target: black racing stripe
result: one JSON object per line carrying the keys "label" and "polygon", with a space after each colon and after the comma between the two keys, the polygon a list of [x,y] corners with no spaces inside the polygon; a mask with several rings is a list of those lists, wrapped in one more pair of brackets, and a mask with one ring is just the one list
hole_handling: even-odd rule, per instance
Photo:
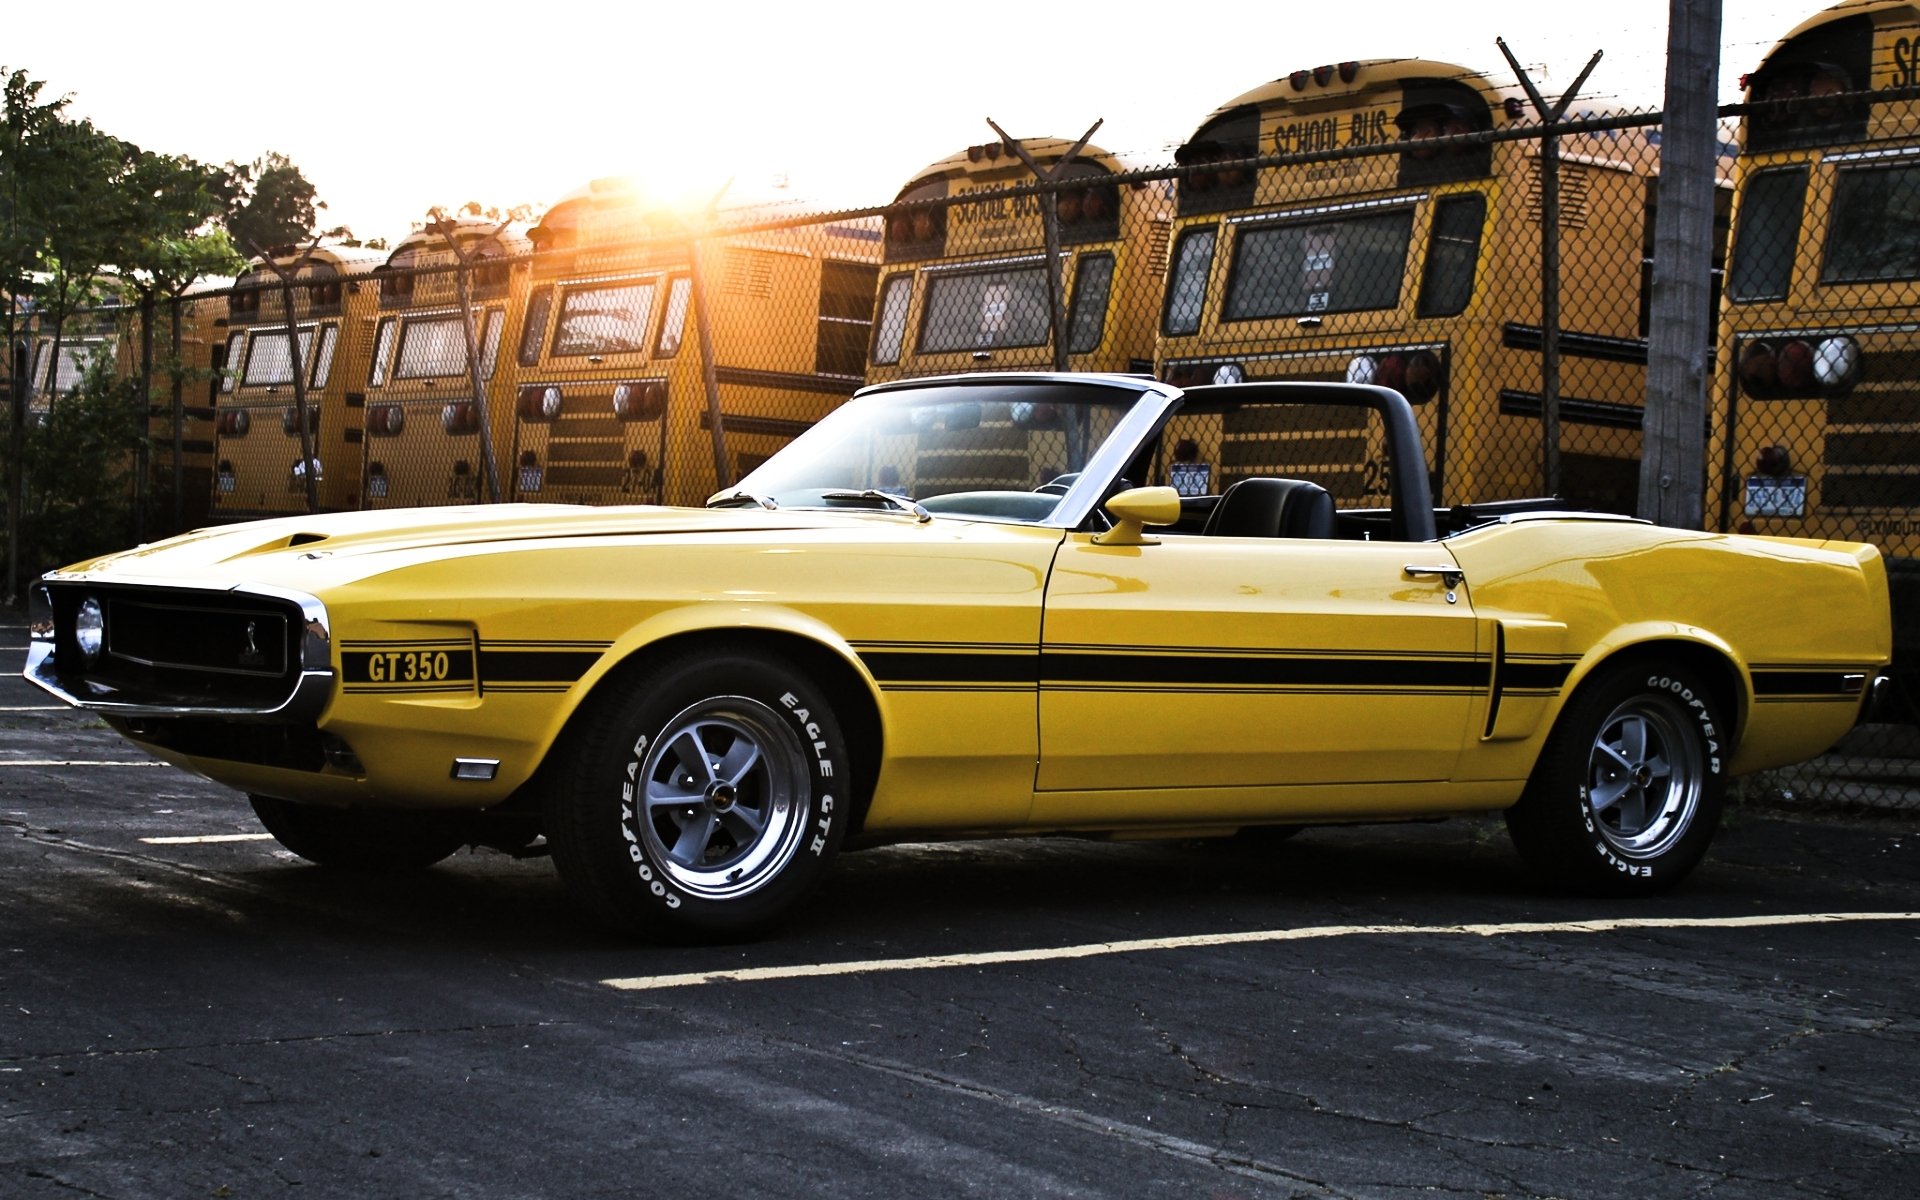
{"label": "black racing stripe", "polygon": [[860,658],[877,682],[886,685],[944,682],[976,684],[1037,684],[1038,655],[1033,653],[946,653],[919,651],[867,649],[860,651]]}
{"label": "black racing stripe", "polygon": [[[1752,678],[1756,698],[1792,695],[1819,696],[1857,696],[1862,689],[1864,672],[1846,672],[1825,670],[1803,671],[1753,671]],[[1847,684],[1850,677],[1854,681],[1851,687]]]}
{"label": "black racing stripe", "polygon": [[1127,683],[1198,686],[1272,686],[1352,689],[1483,688],[1489,685],[1491,665],[1488,660],[1449,658],[1285,658],[1266,656],[1214,656],[1074,653],[1046,652],[1041,657],[1041,677],[1048,683]]}
{"label": "black racing stripe", "polygon": [[[1335,689],[1485,688],[1489,683],[1490,665],[1486,660],[1467,658],[1387,658],[1297,657],[1045,651],[1039,655],[963,653],[867,649],[860,652],[863,663],[882,686],[901,686],[939,682],[970,685],[1049,685],[1264,686]],[[1551,687],[1564,680],[1569,668],[1557,666],[1524,673],[1527,687]]]}
{"label": "black racing stripe", "polygon": [[482,646],[480,653],[480,676],[484,686],[537,683],[573,683],[583,677],[600,658],[599,651],[563,650],[498,650]]}
{"label": "black racing stripe", "polygon": [[1503,664],[1503,690],[1558,690],[1563,687],[1572,670],[1572,663],[1521,662],[1510,658]]}

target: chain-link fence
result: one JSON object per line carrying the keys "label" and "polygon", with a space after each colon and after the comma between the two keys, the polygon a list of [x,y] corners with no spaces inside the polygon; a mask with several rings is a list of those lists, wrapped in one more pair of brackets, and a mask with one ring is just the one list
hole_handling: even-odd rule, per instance
{"label": "chain-link fence", "polygon": [[[1168,164],[1146,167],[1064,140],[991,141],[930,164],[886,207],[815,217],[752,212],[692,225],[609,183],[566,197],[531,227],[475,220],[440,223],[382,254],[320,248],[258,264],[232,286],[170,301],[188,373],[154,395],[152,469],[183,524],[309,511],[504,501],[697,504],[729,486],[866,382],[976,370],[1144,371],[1178,384],[1286,379],[1370,381],[1402,391],[1417,411],[1440,507],[1555,497],[1568,505],[1632,513],[1642,448],[1661,134],[1658,114],[1585,114],[1545,131],[1525,105],[1476,78],[1410,78],[1350,102],[1291,106],[1290,95],[1333,96],[1346,65],[1322,80],[1289,78],[1214,115]],[[1799,98],[1763,98],[1738,161],[1731,134],[1714,169],[1727,292],[1709,315],[1707,527],[1876,542],[1892,560],[1904,678],[1916,677],[1920,494],[1920,156],[1860,145],[1919,124],[1906,94],[1843,93],[1810,109],[1804,72]],[[1392,480],[1380,448],[1333,410],[1224,425],[1220,437],[1174,444],[1169,477],[1182,491],[1209,495],[1248,475],[1311,475],[1345,508],[1383,506]],[[1748,792],[1920,808],[1912,716],[1865,729],[1829,760],[1749,784]],[[954,476],[992,457],[998,426],[954,434]],[[62,379],[34,366],[38,403],[58,402]],[[1051,464],[1023,462],[1039,486]]]}

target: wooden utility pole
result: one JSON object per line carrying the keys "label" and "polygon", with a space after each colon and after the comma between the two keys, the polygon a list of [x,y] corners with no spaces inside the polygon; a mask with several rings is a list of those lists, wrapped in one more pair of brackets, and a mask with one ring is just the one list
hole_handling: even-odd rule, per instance
{"label": "wooden utility pole", "polygon": [[1716,111],[1722,0],[1670,0],[1668,65],[1650,307],[1649,364],[1644,414],[1644,438],[1637,515],[1663,525],[1699,530],[1703,524],[1708,375],[1714,347],[1711,296],[1714,190],[1718,140]]}

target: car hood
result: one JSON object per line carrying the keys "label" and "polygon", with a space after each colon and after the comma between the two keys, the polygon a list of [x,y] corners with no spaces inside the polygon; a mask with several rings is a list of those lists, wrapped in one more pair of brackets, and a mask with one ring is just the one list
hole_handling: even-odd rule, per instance
{"label": "car hood", "polygon": [[202,585],[275,578],[294,561],[331,560],[336,578],[374,573],[400,559],[513,543],[580,538],[628,538],[670,535],[723,537],[761,532],[788,534],[821,529],[895,528],[913,519],[888,513],[835,513],[809,510],[703,509],[638,506],[608,508],[561,505],[512,504],[450,508],[407,509],[280,518],[200,529],[166,540],[106,555],[49,574],[50,578],[77,579],[180,580]]}

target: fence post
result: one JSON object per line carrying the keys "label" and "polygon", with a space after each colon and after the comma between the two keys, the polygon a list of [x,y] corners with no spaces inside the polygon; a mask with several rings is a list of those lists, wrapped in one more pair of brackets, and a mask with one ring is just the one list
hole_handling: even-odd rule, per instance
{"label": "fence post", "polygon": [[[455,237],[458,223],[449,218],[428,225],[424,231],[440,235],[456,261],[455,278],[458,303],[461,310],[469,381],[479,422],[478,434],[489,503],[500,503],[505,497],[492,435],[491,416],[479,359],[480,348],[478,327],[472,299],[470,265],[479,252],[468,253],[459,246]],[[487,238],[496,239],[511,223],[510,219],[500,223]]]}
{"label": "fence post", "polygon": [[[702,382],[709,419],[711,447],[715,472],[715,490],[723,489],[731,483],[717,375],[705,277],[701,260],[705,242],[699,238],[689,239],[690,281],[697,339],[700,353]],[[661,503],[665,503],[663,478]]]}
{"label": "fence post", "polygon": [[1542,462],[1544,491],[1551,496],[1561,492],[1559,397],[1559,205],[1558,142],[1554,130],[1603,53],[1597,51],[1557,103],[1550,107],[1502,38],[1495,40],[1541,119],[1543,127],[1539,156],[1542,204],[1541,218],[1542,428]]}
{"label": "fence post", "polygon": [[1720,0],[1670,0],[1669,46],[1650,307],[1649,354],[1637,515],[1663,525],[1696,529],[1703,527],[1708,366],[1713,352],[1711,290],[1718,55],[1721,21]]}
{"label": "fence post", "polygon": [[138,420],[135,446],[134,519],[136,543],[146,543],[152,467],[150,453],[154,351],[153,324],[158,310],[154,289],[157,285],[150,281],[140,286],[140,341],[139,396],[136,412]]}
{"label": "fence post", "polygon": [[[1041,192],[1040,201],[1047,268],[1046,272],[1053,364],[1054,370],[1066,372],[1070,367],[1064,298],[1063,257],[1057,215],[1057,188]],[[1088,142],[1105,120],[1098,118],[1052,167],[1043,169],[1019,141],[1009,136],[989,117],[986,121],[1004,143],[1042,183],[1053,183]]]}
{"label": "fence post", "polygon": [[30,351],[31,337],[23,323],[17,323],[13,310],[6,313],[9,365],[9,445],[7,517],[7,567],[6,598],[9,604],[20,599],[20,543],[26,527],[23,511],[26,497],[24,449],[25,420],[29,391],[29,374],[32,358]]}

